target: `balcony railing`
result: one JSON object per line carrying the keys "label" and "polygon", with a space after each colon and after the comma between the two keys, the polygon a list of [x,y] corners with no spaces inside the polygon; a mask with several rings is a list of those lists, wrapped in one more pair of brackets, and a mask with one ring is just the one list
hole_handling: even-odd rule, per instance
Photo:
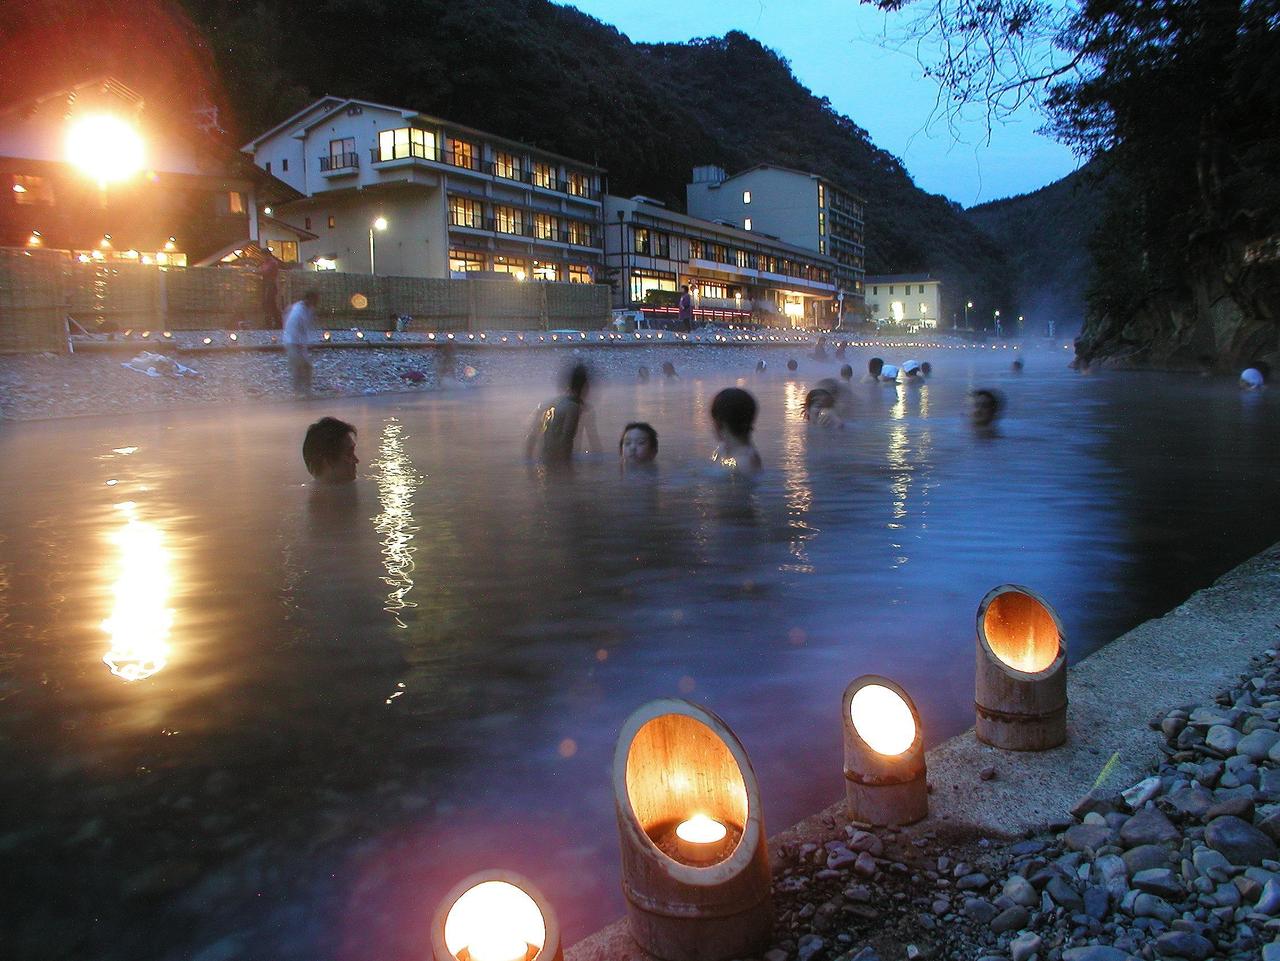
{"label": "balcony railing", "polygon": [[320,172],[333,172],[341,170],[354,170],[359,168],[359,155],[354,152],[346,152],[339,154],[333,154],[319,157]]}

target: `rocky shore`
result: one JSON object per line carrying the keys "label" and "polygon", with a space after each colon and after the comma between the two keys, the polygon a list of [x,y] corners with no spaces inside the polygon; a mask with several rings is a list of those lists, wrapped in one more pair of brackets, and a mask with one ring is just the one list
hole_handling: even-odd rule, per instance
{"label": "rocky shore", "polygon": [[934,831],[868,829],[831,822],[831,837],[779,846],[775,888],[781,938],[763,961],[869,961],[902,957],[1023,961],[1123,961],[1130,958],[1280,960],[1280,655],[1273,649],[1256,658],[1237,683],[1206,704],[1178,706],[1152,720],[1165,760],[1151,775],[1122,791],[1091,790],[1074,806],[1072,818],[1010,845]]}

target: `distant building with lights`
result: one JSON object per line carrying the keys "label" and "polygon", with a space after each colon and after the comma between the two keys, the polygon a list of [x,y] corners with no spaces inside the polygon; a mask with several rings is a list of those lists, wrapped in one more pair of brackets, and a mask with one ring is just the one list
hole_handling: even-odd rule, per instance
{"label": "distant building with lights", "polygon": [[628,197],[605,196],[605,233],[606,263],[615,278],[614,307],[643,312],[650,320],[674,322],[677,318],[677,300],[681,286],[689,284],[696,322],[829,329],[834,323],[833,305],[837,290],[835,259],[764,233],[668,210],[660,201],[641,196]]}
{"label": "distant building with lights", "polygon": [[65,250],[81,260],[187,265],[222,257],[252,245],[274,243],[281,252],[297,249],[303,235],[265,213],[265,208],[298,197],[296,191],[255,167],[243,155],[201,130],[195,117],[156,112],[134,91],[114,78],[101,78],[0,108],[0,246]]}
{"label": "distant building with lights", "polygon": [[941,282],[927,273],[913,274],[871,275],[865,278],[866,292],[866,309],[870,320],[879,323],[892,323],[914,327],[935,329],[939,326],[941,293]]}
{"label": "distant building with lights", "polygon": [[732,175],[716,165],[695,166],[691,183],[686,186],[687,211],[691,216],[732,225],[747,231],[770,235],[784,242],[830,257],[835,262],[834,275],[838,296],[846,313],[861,317],[864,277],[864,201],[819,175],[770,164],[760,164]]}
{"label": "distant building with lights", "polygon": [[324,97],[242,147],[262,171],[285,181],[302,196],[278,211],[278,216],[316,236],[303,244],[302,259],[318,269],[412,277],[458,277],[482,271],[531,280],[595,283],[603,260],[602,217],[603,168],[409,109],[347,98]]}

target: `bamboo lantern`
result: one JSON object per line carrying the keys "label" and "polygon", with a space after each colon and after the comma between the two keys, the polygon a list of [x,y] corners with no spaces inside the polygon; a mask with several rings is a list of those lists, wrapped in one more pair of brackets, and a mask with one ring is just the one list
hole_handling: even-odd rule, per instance
{"label": "bamboo lantern", "polygon": [[743,747],[731,730],[714,714],[682,699],[659,699],[640,708],[625,722],[614,754],[613,783],[620,836],[622,877],[631,935],[646,952],[668,961],[716,961],[760,954],[769,945],[774,921],[768,855],[758,784]]}
{"label": "bamboo lantern", "polygon": [[1066,639],[1056,613],[1042,597],[1027,588],[1015,585],[1000,585],[985,595],[977,610],[976,678],[975,687],[976,733],[981,741],[1006,750],[1047,750],[1066,741]]}
{"label": "bamboo lantern", "polygon": [[928,793],[921,723],[913,702],[901,687],[889,679],[876,675],[863,675],[846,687],[843,702],[844,770],[848,813],[853,821],[879,826],[905,825],[921,820],[928,814]]}
{"label": "bamboo lantern", "polygon": [[563,961],[559,926],[554,912],[535,886],[523,876],[503,870],[488,870],[471,875],[454,887],[442,901],[432,924],[432,949],[434,961]]}

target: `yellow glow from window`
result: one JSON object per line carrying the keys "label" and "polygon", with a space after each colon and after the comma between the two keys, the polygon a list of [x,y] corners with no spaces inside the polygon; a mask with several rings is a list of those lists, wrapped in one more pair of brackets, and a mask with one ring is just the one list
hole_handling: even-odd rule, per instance
{"label": "yellow glow from window", "polygon": [[97,114],[79,118],[72,123],[68,133],[66,151],[69,162],[103,185],[128,179],[141,171],[144,160],[144,145],[141,135],[134,127],[119,117],[108,114]]}
{"label": "yellow glow from window", "polygon": [[530,944],[536,949],[542,948],[546,938],[545,923],[541,912],[533,898],[518,887],[506,881],[484,881],[466,891],[454,904],[446,917],[444,934],[445,946],[456,958],[466,948],[474,961],[520,961],[527,956]]}
{"label": "yellow glow from window", "polygon": [[112,539],[120,548],[119,576],[114,585],[115,604],[111,614],[100,626],[111,636],[111,647],[103,659],[114,674],[128,681],[142,680],[160,671],[166,664],[169,650],[167,641],[172,621],[172,611],[166,606],[170,592],[169,555],[164,545],[162,532],[154,525],[137,519],[134,502],[115,505],[125,516],[125,525]]}
{"label": "yellow glow from window", "polygon": [[901,754],[909,748],[916,738],[915,722],[909,707],[903,698],[896,692],[882,685],[868,684],[857,691],[851,700],[850,707],[851,720],[857,733],[872,749],[881,754],[891,756]]}

